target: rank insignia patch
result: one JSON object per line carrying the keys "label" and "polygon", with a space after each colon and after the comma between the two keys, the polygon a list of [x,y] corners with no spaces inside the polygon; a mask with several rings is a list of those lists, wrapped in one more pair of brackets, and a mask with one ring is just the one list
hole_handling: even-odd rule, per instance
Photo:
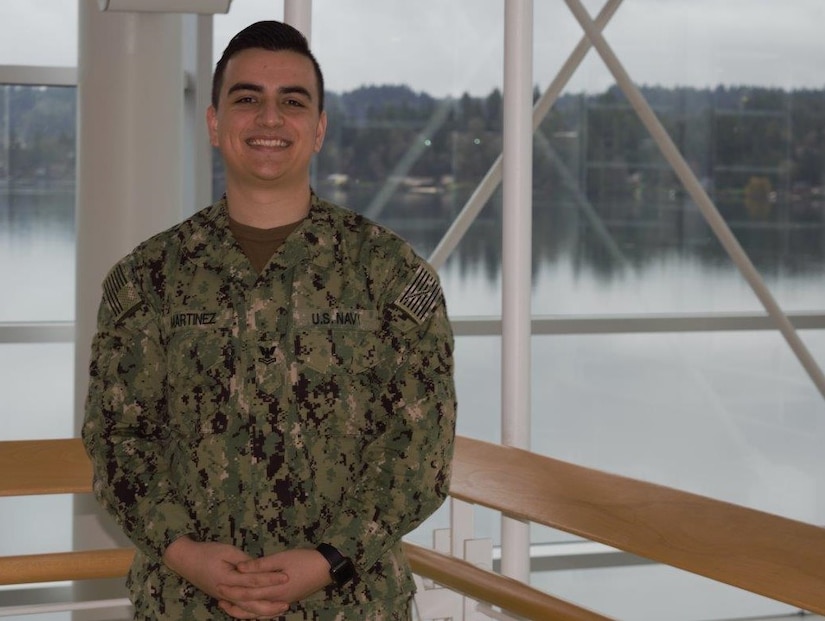
{"label": "rank insignia patch", "polygon": [[395,302],[397,306],[406,312],[420,324],[424,321],[440,300],[442,293],[437,277],[427,267],[422,265],[418,268],[413,279]]}
{"label": "rank insignia patch", "polygon": [[106,303],[111,310],[117,321],[121,319],[141,303],[141,299],[136,290],[135,286],[126,278],[126,274],[122,265],[118,265],[110,271],[103,284],[103,296]]}

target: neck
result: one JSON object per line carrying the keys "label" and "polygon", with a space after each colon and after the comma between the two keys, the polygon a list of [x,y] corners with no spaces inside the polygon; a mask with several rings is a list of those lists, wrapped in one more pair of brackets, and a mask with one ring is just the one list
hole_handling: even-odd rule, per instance
{"label": "neck", "polygon": [[308,185],[300,189],[291,189],[287,191],[267,189],[235,188],[228,185],[226,191],[229,214],[235,221],[255,228],[266,229],[282,226],[296,222],[305,218],[309,211],[311,199],[311,191]]}

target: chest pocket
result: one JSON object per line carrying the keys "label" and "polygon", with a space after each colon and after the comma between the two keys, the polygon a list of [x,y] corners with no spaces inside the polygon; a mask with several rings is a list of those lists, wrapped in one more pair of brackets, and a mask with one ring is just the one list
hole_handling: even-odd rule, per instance
{"label": "chest pocket", "polygon": [[294,345],[293,352],[299,367],[306,367],[322,375],[360,374],[374,368],[387,357],[391,349],[380,335],[381,321],[377,311],[363,310],[340,310],[336,309],[316,310],[298,307],[294,320]]}
{"label": "chest pocket", "polygon": [[295,396],[302,428],[312,437],[329,438],[367,438],[375,431],[376,423],[383,417],[380,393],[384,390],[383,371],[389,367],[391,348],[375,333],[369,330],[311,328],[294,333],[295,365],[292,376]]}
{"label": "chest pocket", "polygon": [[298,363],[311,369],[322,375],[353,374],[360,374],[376,366],[386,354],[382,341],[371,331],[363,330],[311,329],[295,333],[295,356]]}

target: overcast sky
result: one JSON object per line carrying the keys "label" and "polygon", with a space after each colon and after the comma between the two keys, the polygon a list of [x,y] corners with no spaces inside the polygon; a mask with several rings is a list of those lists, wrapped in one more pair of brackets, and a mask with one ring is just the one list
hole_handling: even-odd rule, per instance
{"label": "overcast sky", "polygon": [[[753,85],[792,88],[825,88],[825,0],[625,0],[604,35],[637,84],[675,86]],[[502,85],[504,0],[314,0],[312,43],[324,71],[329,90],[340,92],[366,84],[406,84],[437,96],[470,94],[483,95]],[[0,0],[0,64],[35,64],[71,66],[77,62],[77,3],[66,0]],[[534,83],[545,88],[583,33],[563,0],[534,0]],[[254,20],[284,17],[282,0],[234,0],[229,14],[215,17],[215,55],[219,53],[233,33]],[[615,81],[593,50],[570,82],[571,91],[602,91]],[[585,0],[584,4],[594,15],[604,3],[600,0]]]}

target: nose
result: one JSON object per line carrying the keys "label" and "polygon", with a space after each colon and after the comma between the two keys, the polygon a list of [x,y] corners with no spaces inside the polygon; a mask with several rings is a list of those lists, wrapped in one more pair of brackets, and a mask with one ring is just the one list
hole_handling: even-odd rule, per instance
{"label": "nose", "polygon": [[266,102],[261,105],[259,111],[258,120],[261,125],[274,127],[283,124],[283,116],[281,111],[277,102]]}

